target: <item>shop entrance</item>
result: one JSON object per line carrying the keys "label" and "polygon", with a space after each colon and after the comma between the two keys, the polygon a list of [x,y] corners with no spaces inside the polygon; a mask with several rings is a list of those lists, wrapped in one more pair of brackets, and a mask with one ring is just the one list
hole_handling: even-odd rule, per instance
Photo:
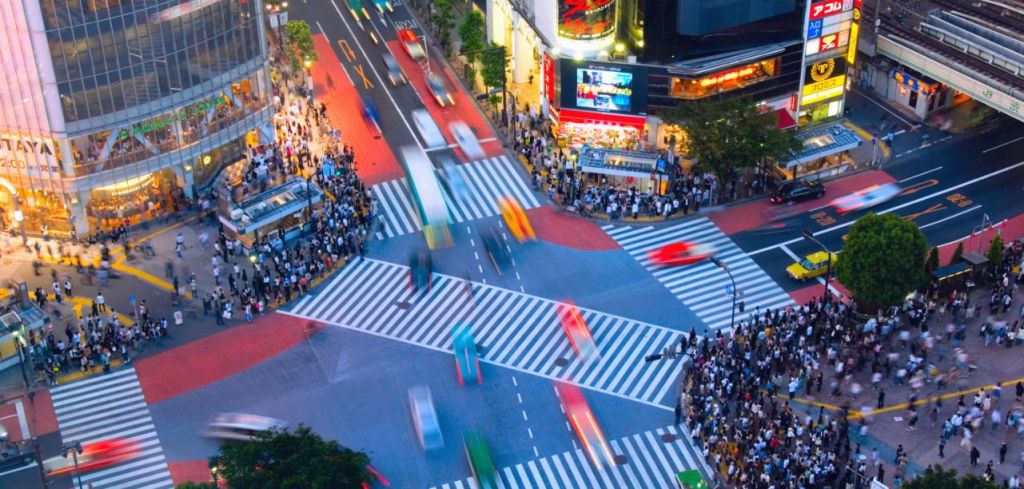
{"label": "shop entrance", "polygon": [[94,188],[91,192],[87,208],[90,229],[108,231],[122,225],[133,226],[148,220],[166,216],[179,210],[183,195],[182,189],[178,186],[173,168],[166,168],[156,172],[126,179],[111,185]]}

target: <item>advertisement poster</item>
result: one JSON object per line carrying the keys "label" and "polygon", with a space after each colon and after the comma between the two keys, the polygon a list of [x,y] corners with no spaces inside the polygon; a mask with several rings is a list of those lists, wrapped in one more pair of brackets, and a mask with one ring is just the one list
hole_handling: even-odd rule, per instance
{"label": "advertisement poster", "polygon": [[559,37],[572,40],[588,40],[601,39],[614,34],[616,18],[616,0],[558,0],[559,11],[558,32]]}
{"label": "advertisement poster", "polygon": [[632,112],[633,84],[634,75],[630,72],[616,71],[588,67],[576,69],[576,106],[579,108],[621,112]]}

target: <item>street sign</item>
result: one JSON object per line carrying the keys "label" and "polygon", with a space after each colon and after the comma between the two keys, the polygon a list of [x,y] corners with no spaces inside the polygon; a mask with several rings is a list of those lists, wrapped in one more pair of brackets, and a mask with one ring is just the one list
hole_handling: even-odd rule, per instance
{"label": "street sign", "polygon": [[725,288],[725,293],[729,295],[733,294],[733,287],[730,285],[726,285]]}
{"label": "street sign", "polygon": [[134,295],[130,295],[129,298],[129,302],[133,305],[137,304],[136,303],[136,296]]}

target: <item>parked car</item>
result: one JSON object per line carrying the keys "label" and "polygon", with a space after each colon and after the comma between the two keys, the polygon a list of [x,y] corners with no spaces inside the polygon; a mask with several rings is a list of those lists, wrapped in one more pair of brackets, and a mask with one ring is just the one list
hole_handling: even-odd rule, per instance
{"label": "parked car", "polygon": [[792,279],[801,281],[825,275],[830,265],[833,269],[838,258],[838,254],[834,253],[827,253],[823,251],[819,251],[808,255],[801,261],[793,263],[786,268],[786,272]]}
{"label": "parked car", "polygon": [[769,197],[772,203],[779,204],[789,202],[797,202],[810,199],[817,199],[825,196],[825,189],[823,185],[817,182],[810,182],[799,180],[794,180],[785,183],[772,192]]}

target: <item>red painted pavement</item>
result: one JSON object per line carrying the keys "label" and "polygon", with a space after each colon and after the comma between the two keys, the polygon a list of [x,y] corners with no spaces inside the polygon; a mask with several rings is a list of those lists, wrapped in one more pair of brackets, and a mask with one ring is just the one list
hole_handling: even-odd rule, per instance
{"label": "red painted pavement", "polygon": [[212,481],[212,478],[208,460],[192,460],[190,461],[182,461],[168,462],[168,466],[173,481],[176,486],[188,482],[194,482],[199,483]]}
{"label": "red painted pavement", "polygon": [[944,266],[948,264],[959,242],[963,242],[965,252],[978,252],[982,254],[987,253],[992,240],[997,233],[1001,234],[1004,242],[1024,237],[1024,215],[1020,215],[996,224],[976,235],[967,236],[955,241],[941,245],[939,249],[940,265]]}
{"label": "red painted pavement", "polygon": [[[356,171],[365,185],[372,185],[404,176],[404,172],[384,138],[381,137],[375,125],[363,118],[361,97],[343,69],[328,40],[321,33],[313,36],[318,60],[311,68],[316,101],[326,104],[332,127],[341,130],[341,142],[354,148],[357,163]],[[349,69],[353,76],[357,76],[354,69]]]}
{"label": "red painted pavement", "polygon": [[[824,292],[824,285],[815,280],[813,284],[790,292],[790,296],[797,304],[802,305],[810,301],[821,297]],[[839,283],[833,277],[829,285],[845,297],[850,297],[849,291]]]}
{"label": "red painted pavement", "polygon": [[558,212],[546,206],[543,206],[525,211],[533,227],[538,239],[580,250],[595,251],[615,250],[620,249],[619,245],[612,239],[595,223],[587,219]]}
{"label": "red painted pavement", "polygon": [[279,313],[273,313],[256,319],[252,324],[243,324],[174,349],[136,362],[135,366],[147,404],[154,404],[215,382],[248,369],[292,347],[306,338],[306,328],[314,322]]}
{"label": "red painted pavement", "polygon": [[[59,430],[49,391],[41,390],[35,392],[33,400],[31,402],[26,394],[5,399],[0,406],[0,423],[6,430],[9,436],[9,440],[14,442],[23,440],[21,425],[22,421],[26,422],[30,437],[39,437]],[[24,420],[19,419],[16,403],[19,399],[23,409]]]}
{"label": "red painted pavement", "polygon": [[[804,213],[819,207],[826,206],[832,200],[872,185],[896,182],[887,172],[878,170],[858,174],[825,183],[826,195],[821,199],[807,201],[790,206],[782,206],[771,204],[766,197],[759,198],[757,201],[728,208],[710,215],[710,219],[726,234],[733,234],[752,229],[768,224],[775,218],[781,218]],[[823,212],[830,212],[830,216],[835,218],[835,213],[822,208]]]}
{"label": "red painted pavement", "polygon": [[[487,157],[499,156],[506,153],[500,141],[496,139],[490,127],[477,108],[470,94],[463,90],[462,86],[448,65],[431,60],[431,68],[436,72],[439,66],[443,66],[442,78],[455,99],[455,105],[441,108],[436,102],[427,87],[424,69],[406,53],[398,40],[387,42],[388,47],[397,60],[412,85],[449,143],[454,145],[455,141],[448,128],[450,121],[462,120],[471,128],[481,143]],[[469,160],[459,149],[455,150],[464,161]]]}

